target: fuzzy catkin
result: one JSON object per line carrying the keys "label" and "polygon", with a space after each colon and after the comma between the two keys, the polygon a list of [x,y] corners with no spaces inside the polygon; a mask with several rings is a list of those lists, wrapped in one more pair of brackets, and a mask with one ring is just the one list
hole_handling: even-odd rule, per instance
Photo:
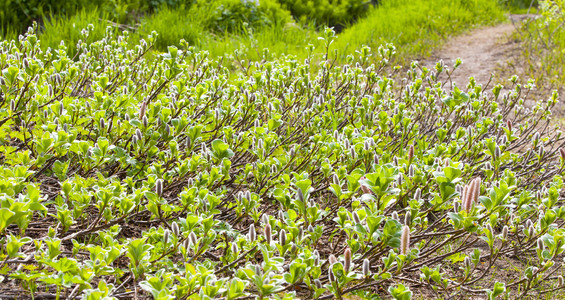
{"label": "fuzzy catkin", "polygon": [[264,231],[265,235],[265,237],[267,245],[270,245],[271,243],[271,228],[270,224],[266,224]]}
{"label": "fuzzy catkin", "polygon": [[329,258],[328,256],[328,261],[330,265],[332,265],[336,263],[337,263],[337,258],[332,254],[330,254]]}
{"label": "fuzzy catkin", "polygon": [[255,225],[253,224],[251,224],[249,228],[249,231],[248,236],[251,242],[254,242],[256,239],[256,234]]}
{"label": "fuzzy catkin", "polygon": [[408,252],[410,245],[410,228],[408,225],[404,225],[401,236],[400,253],[404,255],[406,255]]}
{"label": "fuzzy catkin", "polygon": [[367,277],[369,275],[370,271],[370,261],[368,259],[364,259],[362,268],[363,276]]}
{"label": "fuzzy catkin", "polygon": [[344,253],[344,269],[345,273],[348,273],[350,269],[352,260],[352,254],[350,248],[347,248]]}

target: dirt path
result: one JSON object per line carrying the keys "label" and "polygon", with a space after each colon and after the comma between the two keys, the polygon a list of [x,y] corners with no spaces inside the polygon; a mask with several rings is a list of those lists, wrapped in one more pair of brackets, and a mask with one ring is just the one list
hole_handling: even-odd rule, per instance
{"label": "dirt path", "polygon": [[514,15],[510,17],[512,22],[498,25],[493,27],[486,27],[477,29],[463,35],[455,37],[449,41],[440,49],[424,62],[424,66],[434,66],[437,61],[441,60],[452,68],[457,58],[461,58],[462,63],[454,73],[452,77],[452,82],[462,89],[467,85],[471,76],[475,78],[476,82],[483,85],[488,82],[492,74],[496,76],[496,69],[502,67],[511,58],[517,47],[517,44],[510,40],[509,37],[520,21],[531,16],[525,15]]}

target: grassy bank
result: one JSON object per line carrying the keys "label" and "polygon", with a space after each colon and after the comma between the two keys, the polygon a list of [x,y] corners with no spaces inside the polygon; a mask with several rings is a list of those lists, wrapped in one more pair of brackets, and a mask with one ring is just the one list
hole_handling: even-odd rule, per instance
{"label": "grassy bank", "polygon": [[[57,48],[63,39],[70,48],[69,52],[74,53],[74,45],[81,39],[80,30],[88,24],[94,24],[96,29],[89,39],[99,39],[109,25],[116,31],[131,30],[133,39],[138,41],[155,30],[159,35],[154,48],[159,51],[165,51],[169,45],[178,45],[182,38],[199,50],[207,50],[212,57],[231,55],[237,50],[239,58],[256,61],[263,59],[264,49],[268,49],[269,57],[285,54],[292,55],[304,60],[309,54],[309,45],[320,46],[319,42],[321,27],[316,27],[314,21],[309,23],[302,18],[302,22],[294,21],[289,12],[275,1],[263,1],[257,6],[236,1],[227,2],[224,0],[208,2],[198,1],[191,6],[182,6],[171,8],[164,6],[153,13],[144,15],[134,24],[118,24],[113,13],[109,13],[107,9],[82,11],[77,14],[64,17],[52,16],[45,19],[40,34],[44,49],[48,47]],[[441,44],[448,36],[460,33],[472,27],[504,21],[504,7],[493,1],[483,0],[470,1],[454,0],[445,1],[437,0],[424,1],[384,0],[377,6],[368,8],[367,16],[346,27],[332,47],[341,53],[339,60],[343,63],[347,55],[364,45],[375,48],[384,43],[394,43],[401,59],[428,55],[433,48]],[[10,34],[8,38],[14,38],[16,34]]]}

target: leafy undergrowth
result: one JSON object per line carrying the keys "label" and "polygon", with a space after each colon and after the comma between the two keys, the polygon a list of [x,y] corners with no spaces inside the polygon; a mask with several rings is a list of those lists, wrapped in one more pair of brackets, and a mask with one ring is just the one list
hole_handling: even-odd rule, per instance
{"label": "leafy undergrowth", "polygon": [[[130,50],[127,36],[108,36],[97,42],[79,44],[77,61],[69,59],[63,47],[42,52],[33,29],[20,40],[0,43],[1,84],[0,129],[1,136],[0,217],[2,295],[20,297],[143,298],[167,299],[178,298],[341,298],[353,292],[407,300],[415,291],[438,297],[461,296],[535,295],[563,288],[562,261],[565,235],[561,193],[565,154],[562,135],[549,126],[556,96],[529,109],[521,106],[531,86],[514,83],[510,94],[500,94],[501,85],[487,91],[470,81],[469,92],[445,90],[436,77],[451,70],[440,63],[433,69],[421,68],[414,62],[402,81],[391,80],[387,63],[396,51],[393,46],[359,49],[358,57],[349,56],[349,65],[334,66],[331,45],[335,35],[330,29],[324,33],[326,59],[313,71],[312,60],[298,61],[291,57],[244,64],[235,75],[226,66],[233,62],[209,60],[205,52],[173,47],[149,63],[143,58],[155,41],[152,35]],[[499,263],[510,258],[529,258],[528,267],[508,268],[506,277],[491,279]]]}
{"label": "leafy undergrowth", "polygon": [[521,43],[520,51],[520,55],[511,65],[515,72],[519,72],[524,73],[526,77],[534,78],[536,84],[544,90],[559,89],[561,92],[565,83],[565,71],[564,67],[565,63],[565,2],[561,0],[557,1],[540,1],[540,5],[539,9],[540,15],[522,25],[516,36]]}

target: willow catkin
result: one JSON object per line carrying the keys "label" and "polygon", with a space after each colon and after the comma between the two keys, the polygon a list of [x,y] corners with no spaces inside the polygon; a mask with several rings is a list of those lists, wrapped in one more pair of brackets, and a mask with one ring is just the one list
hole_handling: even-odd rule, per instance
{"label": "willow catkin", "polygon": [[414,145],[411,145],[408,152],[408,157],[409,163],[411,163],[414,155]]}
{"label": "willow catkin", "polygon": [[364,259],[362,267],[362,270],[363,276],[367,277],[369,275],[370,271],[370,261],[368,259]]}
{"label": "willow catkin", "polygon": [[251,242],[254,242],[256,239],[256,234],[255,225],[253,224],[251,224],[249,228],[249,231],[248,236]]}
{"label": "willow catkin", "polygon": [[402,230],[401,236],[400,253],[404,255],[406,255],[408,252],[410,245],[410,228],[408,225],[404,225],[403,229]]}
{"label": "willow catkin", "polygon": [[466,185],[463,190],[462,203],[463,209],[468,213],[471,211],[472,207],[473,204],[471,194],[472,196],[473,190],[472,192],[473,185],[471,184],[467,185]]}
{"label": "willow catkin", "polygon": [[322,288],[322,284],[320,280],[319,279],[315,279],[314,282],[315,285],[317,289],[321,289]]}
{"label": "willow catkin", "polygon": [[145,114],[147,106],[147,102],[145,101],[144,100],[141,104],[139,112],[139,117],[138,115],[139,120],[142,120],[145,116]]}
{"label": "willow catkin", "polygon": [[350,248],[347,248],[344,253],[344,270],[346,274],[349,272],[351,266],[352,258],[352,254]]}
{"label": "willow catkin", "polygon": [[336,263],[337,263],[337,258],[332,254],[330,254],[329,258],[328,256],[328,261],[330,265],[332,265]]}
{"label": "willow catkin", "polygon": [[165,247],[168,243],[170,233],[168,229],[165,229],[163,237],[163,245],[165,245]]}
{"label": "willow catkin", "polygon": [[178,237],[180,234],[180,229],[177,223],[175,222],[173,222],[171,226],[171,229],[174,235]]}
{"label": "willow catkin", "polygon": [[279,233],[279,241],[281,246],[284,246],[286,243],[286,233],[284,229],[281,229]]}
{"label": "willow catkin", "polygon": [[160,197],[162,197],[163,193],[163,180],[159,179],[156,182],[155,191],[156,189],[156,194]]}
{"label": "willow catkin", "polygon": [[267,245],[270,245],[271,243],[271,228],[270,224],[266,224],[264,231],[266,241]]}

